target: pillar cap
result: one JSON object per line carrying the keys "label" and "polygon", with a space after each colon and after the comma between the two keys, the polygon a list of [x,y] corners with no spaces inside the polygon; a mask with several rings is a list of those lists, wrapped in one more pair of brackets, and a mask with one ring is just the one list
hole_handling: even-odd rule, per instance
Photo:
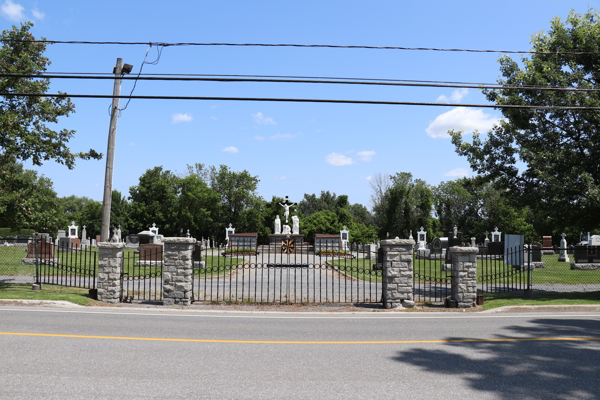
{"label": "pillar cap", "polygon": [[449,250],[452,253],[460,253],[473,254],[477,254],[479,251],[478,247],[463,247],[453,246],[455,247],[450,247]]}
{"label": "pillar cap", "polygon": [[415,241],[412,239],[388,239],[384,240],[381,240],[380,245],[383,246],[411,246],[415,244]]}
{"label": "pillar cap", "polygon": [[97,242],[97,247],[101,248],[112,249],[121,249],[125,247],[125,243],[119,242],[99,242],[98,244]]}
{"label": "pillar cap", "polygon": [[194,238],[180,237],[166,237],[163,239],[163,243],[176,244],[194,244],[196,243],[196,239]]}

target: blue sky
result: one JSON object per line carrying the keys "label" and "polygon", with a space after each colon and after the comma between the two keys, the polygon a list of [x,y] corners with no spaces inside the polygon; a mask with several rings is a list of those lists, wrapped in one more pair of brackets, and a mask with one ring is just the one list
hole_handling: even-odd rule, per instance
{"label": "blue sky", "polygon": [[[370,207],[370,178],[379,173],[409,172],[433,185],[470,174],[467,161],[457,155],[446,133],[448,129],[464,129],[467,135],[475,129],[485,132],[501,115],[494,109],[460,108],[460,103],[486,103],[479,90],[461,89],[266,83],[166,82],[139,81],[134,94],[143,95],[319,98],[456,103],[456,107],[443,107],[218,101],[132,100],[118,122],[113,188],[125,194],[146,170],[158,165],[178,173],[185,173],[189,164],[227,165],[234,170],[247,170],[260,178],[258,193],[268,200],[275,195],[298,201],[305,194],[329,190]],[[0,0],[2,30],[26,20],[34,21],[33,35],[55,40],[183,42],[280,43],[529,50],[531,34],[549,29],[552,17],[566,18],[571,8],[583,13],[590,7],[599,7],[598,1],[415,1],[210,1],[52,1]],[[404,79],[493,83],[499,78],[498,53],[460,53],[416,51],[237,47],[166,47],[158,65],[144,65],[144,73],[243,74]],[[117,56],[133,66],[136,73],[149,46],[85,45],[55,45],[49,46],[47,53],[52,62],[49,72],[112,72]],[[106,154],[110,99],[74,99],[77,112],[55,126],[78,131],[69,144],[73,151],[85,151],[92,148]],[[78,195],[102,201],[105,165],[104,161],[79,161],[73,171],[51,161],[36,169],[51,179],[59,196]],[[112,94],[112,81],[53,80],[51,90],[77,94]],[[122,94],[130,93],[133,81],[123,82]],[[156,47],[147,54],[150,61],[156,57]]]}

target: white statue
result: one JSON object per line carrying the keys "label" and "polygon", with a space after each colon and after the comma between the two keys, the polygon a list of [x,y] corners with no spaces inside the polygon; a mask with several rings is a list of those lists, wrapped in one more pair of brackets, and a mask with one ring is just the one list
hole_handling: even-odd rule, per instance
{"label": "white statue", "polygon": [[120,243],[122,237],[121,230],[121,226],[119,223],[116,233],[117,237]]}
{"label": "white statue", "polygon": [[277,234],[281,234],[281,222],[278,214],[275,219],[275,226],[274,233]]}
{"label": "white statue", "polygon": [[289,208],[297,204],[295,203],[289,203],[288,196],[286,196],[285,201],[284,203],[279,203],[280,206],[284,207],[285,211],[284,210],[284,215],[286,224],[288,223],[289,213]]}
{"label": "white statue", "polygon": [[453,238],[457,238],[458,231],[457,226],[454,226],[453,229]]}
{"label": "white statue", "polygon": [[292,229],[292,233],[295,234],[299,234],[299,218],[296,216],[292,216],[292,223],[293,221]]}
{"label": "white statue", "polygon": [[286,234],[291,234],[291,230],[289,225],[284,225],[283,228],[283,232],[281,233]]}

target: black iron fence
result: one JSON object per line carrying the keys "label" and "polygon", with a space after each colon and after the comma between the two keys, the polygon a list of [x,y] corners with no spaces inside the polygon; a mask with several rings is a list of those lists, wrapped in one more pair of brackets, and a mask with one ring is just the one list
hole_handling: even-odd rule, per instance
{"label": "black iron fence", "polygon": [[317,247],[290,239],[282,239],[282,241],[251,248],[245,248],[238,244],[229,246],[223,244],[210,248],[202,247],[197,249],[194,258],[193,281],[193,301],[209,302],[297,303],[380,303],[382,299],[382,270],[377,264],[376,255],[371,246],[354,244],[344,247],[341,243],[337,244],[326,243]]}
{"label": "black iron fence", "polygon": [[123,302],[157,302],[163,300],[163,269],[164,257],[162,245],[143,245],[138,249],[125,249],[124,252],[121,276],[121,289],[120,300]]}
{"label": "black iron fence", "polygon": [[10,239],[0,238],[0,263],[0,283],[32,283],[45,284],[94,289],[96,285],[98,256],[96,249],[87,246],[75,245],[61,247],[51,242],[40,240],[33,240],[23,243]]}
{"label": "black iron fence", "polygon": [[416,250],[413,255],[413,297],[416,302],[423,303],[439,304],[444,302],[451,297],[451,285],[452,281],[451,266],[446,257],[442,252],[431,252],[428,250]]}

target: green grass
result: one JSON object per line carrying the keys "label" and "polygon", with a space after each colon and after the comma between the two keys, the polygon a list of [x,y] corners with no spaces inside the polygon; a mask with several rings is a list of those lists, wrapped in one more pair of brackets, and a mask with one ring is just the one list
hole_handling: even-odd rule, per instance
{"label": "green grass", "polygon": [[600,305],[600,291],[590,292],[577,292],[555,293],[536,293],[534,287],[533,299],[529,300],[523,299],[523,294],[488,294],[484,295],[484,309],[491,309],[504,306],[533,305],[578,305],[585,304]]}
{"label": "green grass", "polygon": [[83,305],[103,305],[104,303],[89,298],[88,293],[88,289],[75,288],[49,285],[43,285],[41,290],[32,290],[32,284],[4,284],[0,283],[0,299],[23,299],[46,300],[58,300],[69,301],[76,304]]}
{"label": "green grass", "polygon": [[193,272],[193,276],[198,278],[224,276],[230,274],[232,270],[236,269],[236,267],[244,264],[244,259],[228,257],[207,255],[203,255],[202,259],[205,263],[205,267],[201,269],[199,268],[194,268]]}

